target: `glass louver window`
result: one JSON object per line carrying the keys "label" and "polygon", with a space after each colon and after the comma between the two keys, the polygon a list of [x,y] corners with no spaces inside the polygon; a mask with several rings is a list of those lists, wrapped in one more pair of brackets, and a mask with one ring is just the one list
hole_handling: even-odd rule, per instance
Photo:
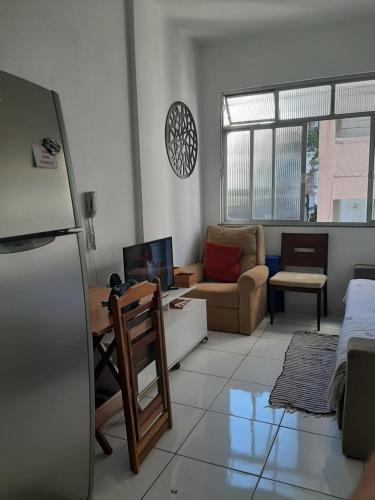
{"label": "glass louver window", "polygon": [[237,132],[230,132],[227,136],[227,143],[226,147],[227,153],[226,197],[226,216],[227,220],[248,220],[250,216],[250,158],[251,154],[250,147],[250,131],[239,131]]}
{"label": "glass louver window", "polygon": [[361,81],[337,84],[336,85],[335,113],[338,114],[353,113],[375,111],[375,80],[367,80],[365,81]]}
{"label": "glass louver window", "polygon": [[231,124],[234,124],[263,121],[271,121],[275,119],[275,101],[273,93],[263,93],[265,94],[243,95],[226,98],[229,120]]}
{"label": "glass louver window", "polygon": [[284,128],[280,128],[276,130],[275,146],[275,214],[274,218],[280,220],[299,220],[300,216],[301,167],[302,135],[302,127],[288,127]]}
{"label": "glass louver window", "polygon": [[279,92],[279,115],[281,120],[323,116],[329,115],[331,104],[331,86],[319,86],[315,87],[297,88]]}
{"label": "glass louver window", "polygon": [[272,180],[273,158],[272,149],[273,133],[272,129],[254,130],[253,151],[253,182],[252,205],[252,218],[257,220],[268,219],[272,219]]}

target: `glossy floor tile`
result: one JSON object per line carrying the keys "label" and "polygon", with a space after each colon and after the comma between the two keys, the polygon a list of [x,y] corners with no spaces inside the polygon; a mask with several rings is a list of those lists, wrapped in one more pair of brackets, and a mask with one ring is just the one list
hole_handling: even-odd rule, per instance
{"label": "glossy floor tile", "polygon": [[263,477],[343,498],[348,498],[358,483],[362,474],[363,466],[361,461],[346,458],[341,451],[341,440],[334,438],[280,427],[263,472]]}
{"label": "glossy floor tile", "polygon": [[251,333],[251,337],[258,337],[262,336],[264,329],[265,325],[263,324],[259,324],[255,330]]}
{"label": "glossy floor tile", "polygon": [[257,342],[254,346],[250,352],[251,356],[257,356],[265,358],[276,359],[284,360],[285,353],[288,348],[290,341],[285,341],[266,338],[262,336]]}
{"label": "glossy floor tile", "polygon": [[341,437],[341,433],[337,426],[337,422],[334,416],[316,416],[302,412],[290,412],[286,411],[281,422],[281,426],[300,430],[332,437]]}
{"label": "glossy floor tile", "polygon": [[265,385],[273,386],[281,372],[283,367],[283,360],[279,359],[266,359],[252,355],[250,350],[250,353],[235,372],[232,377],[233,379],[257,383]]}
{"label": "glossy floor tile", "polygon": [[289,324],[285,323],[276,323],[273,325],[268,325],[262,334],[262,338],[266,338],[284,341],[290,341],[292,338],[294,333],[299,330],[304,330],[309,328],[302,325]]}
{"label": "glossy floor tile", "polygon": [[275,313],[274,320],[274,324],[283,323],[302,325],[310,327],[316,327],[316,315],[307,313],[296,312],[291,310],[289,311],[287,310],[283,313]]}
{"label": "glossy floor tile", "polygon": [[227,379],[219,377],[181,370],[177,370],[177,371],[170,373],[170,387],[171,401],[177,403],[204,409],[207,409],[212,403],[227,382]]}
{"label": "glossy floor tile", "polygon": [[[204,410],[188,406],[171,403],[172,411],[173,427],[164,434],[158,441],[155,446],[155,448],[175,453],[180,446],[203,415],[204,414]],[[109,435],[123,439],[126,434],[124,417],[118,421],[107,431],[107,435]]]}
{"label": "glossy floor tile", "polygon": [[176,455],[143,499],[148,500],[249,500],[253,492],[258,479],[256,476],[246,474],[210,464],[178,456]]}
{"label": "glossy floor tile", "polygon": [[103,425],[102,429],[101,429],[103,433],[107,433],[111,428],[124,418],[124,413],[122,410],[118,412],[113,416]]}
{"label": "glossy floor tile", "polygon": [[256,330],[260,331],[259,332],[263,331],[268,327],[270,323],[270,319],[268,315],[267,316],[262,319],[262,320],[258,325]]}
{"label": "glossy floor tile", "polygon": [[105,430],[105,434],[108,436],[114,437],[120,439],[127,440],[126,430],[125,423],[124,415],[121,416],[121,417],[108,428]]}
{"label": "glossy floor tile", "polygon": [[172,409],[173,428],[165,433],[154,447],[167,451],[176,452],[189,434],[204,414],[204,410],[174,403],[171,403]]}
{"label": "glossy floor tile", "polygon": [[228,414],[239,417],[251,419],[274,424],[279,424],[284,413],[284,409],[276,409],[270,408],[268,403],[270,392],[273,387],[258,384],[234,380],[230,380],[213,404],[210,408],[211,411]]}
{"label": "glossy floor tile", "polygon": [[226,352],[246,355],[254,345],[258,339],[258,337],[248,336],[238,334],[219,332],[212,332],[207,342],[203,344],[200,344],[199,348],[205,349],[209,349],[222,351]]}
{"label": "glossy floor tile", "polygon": [[269,480],[261,478],[259,482],[252,500],[332,500],[336,499],[337,497],[330,496],[316,492]]}
{"label": "glossy floor tile", "polygon": [[234,372],[244,358],[244,356],[240,354],[230,353],[216,350],[204,349],[199,348],[195,350],[181,362],[181,369],[186,370],[193,371],[201,373],[229,378]]}
{"label": "glossy floor tile", "polygon": [[333,317],[327,316],[329,317],[322,317],[321,320],[321,331],[329,333],[340,334],[343,320],[343,318]]}
{"label": "glossy floor tile", "polygon": [[[124,414],[123,409],[114,415],[102,428],[102,432],[109,435],[122,439],[126,439],[126,431],[124,423]],[[140,407],[144,409],[152,400],[152,397],[143,396],[139,401]]]}
{"label": "glossy floor tile", "polygon": [[212,412],[207,412],[178,451],[178,454],[240,471],[259,475],[261,472],[276,433],[277,427],[269,424]]}
{"label": "glossy floor tile", "polygon": [[95,462],[94,487],[93,500],[123,500],[127,499],[138,500],[143,496],[172,458],[172,454],[159,450],[152,450],[143,463],[139,474],[135,475],[130,469],[127,445],[126,441],[114,438],[109,438],[110,443],[113,448],[113,454],[109,456],[104,454],[98,446],[96,451]]}

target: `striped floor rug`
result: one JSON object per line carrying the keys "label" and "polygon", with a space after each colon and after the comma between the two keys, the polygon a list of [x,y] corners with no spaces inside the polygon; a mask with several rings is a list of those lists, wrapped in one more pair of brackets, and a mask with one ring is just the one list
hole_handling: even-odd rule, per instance
{"label": "striped floor rug", "polygon": [[335,413],[327,407],[327,390],[335,365],[338,336],[319,334],[315,332],[296,331],[285,355],[283,371],[278,378],[269,398],[270,406],[298,410],[321,415]]}

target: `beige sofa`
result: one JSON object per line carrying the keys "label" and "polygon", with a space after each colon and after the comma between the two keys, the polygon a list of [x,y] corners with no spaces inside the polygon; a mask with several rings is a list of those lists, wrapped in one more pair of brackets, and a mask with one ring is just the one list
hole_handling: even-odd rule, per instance
{"label": "beige sofa", "polygon": [[195,272],[198,278],[198,286],[187,295],[193,298],[202,298],[207,300],[207,318],[209,330],[229,332],[250,335],[265,315],[266,309],[266,283],[268,276],[268,269],[265,265],[264,235],[262,226],[250,226],[238,228],[233,228],[216,225],[212,225],[207,228],[206,241],[213,243],[241,246],[241,274],[237,283],[221,283],[204,281],[203,268],[203,263],[198,263],[183,267],[182,272]]}

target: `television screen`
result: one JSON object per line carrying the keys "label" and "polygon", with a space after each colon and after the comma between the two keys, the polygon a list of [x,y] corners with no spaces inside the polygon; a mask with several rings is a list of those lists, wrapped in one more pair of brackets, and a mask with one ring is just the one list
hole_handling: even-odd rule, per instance
{"label": "television screen", "polygon": [[156,276],[160,279],[162,290],[166,290],[173,285],[173,262],[172,237],[161,239],[132,246],[123,248],[124,267],[125,275],[125,280],[133,279],[139,282],[146,280],[152,282]]}

